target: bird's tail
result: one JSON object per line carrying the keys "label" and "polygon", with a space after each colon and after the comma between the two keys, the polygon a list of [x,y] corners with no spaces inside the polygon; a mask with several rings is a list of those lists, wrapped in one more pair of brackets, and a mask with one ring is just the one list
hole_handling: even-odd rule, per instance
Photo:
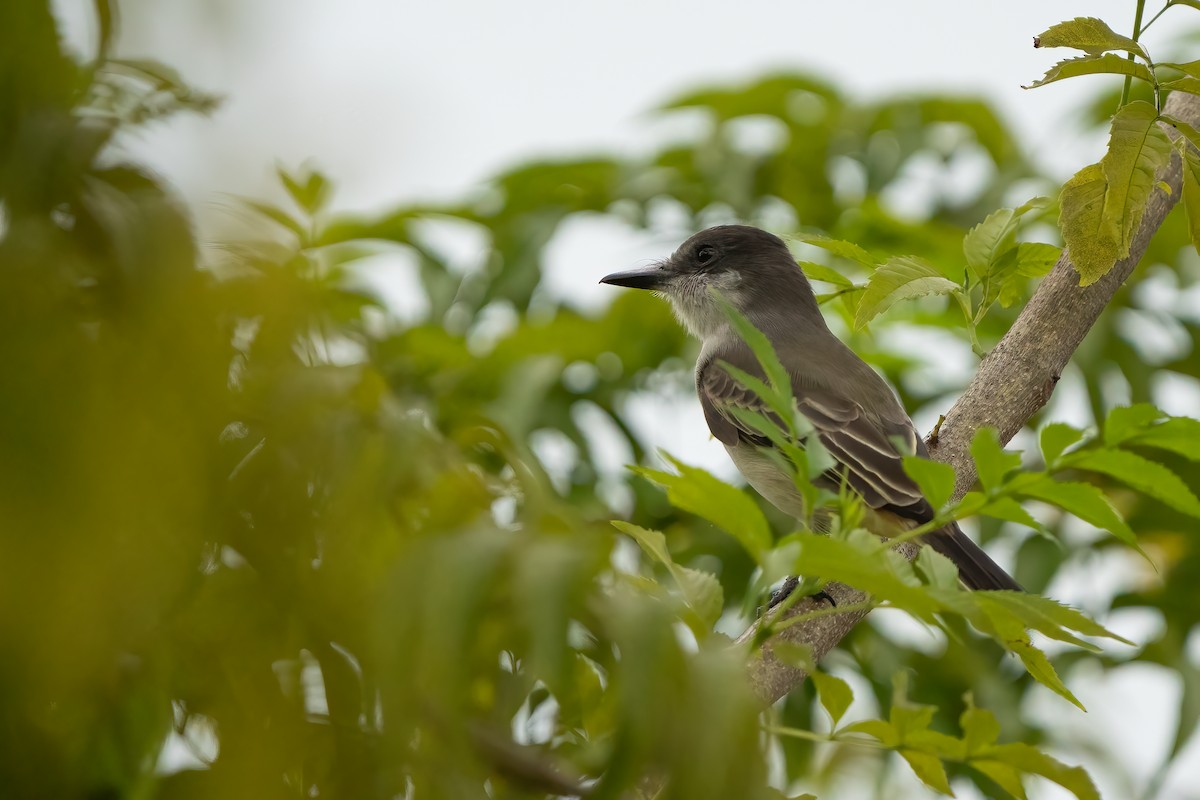
{"label": "bird's tail", "polygon": [[990,558],[982,549],[966,536],[956,523],[951,524],[924,538],[924,542],[949,559],[957,566],[961,580],[966,587],[973,590],[1007,590],[1024,591],[1022,587]]}

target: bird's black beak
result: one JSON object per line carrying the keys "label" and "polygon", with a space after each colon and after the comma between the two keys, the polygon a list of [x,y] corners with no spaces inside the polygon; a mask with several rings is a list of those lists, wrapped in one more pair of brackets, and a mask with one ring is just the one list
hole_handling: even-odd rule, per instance
{"label": "bird's black beak", "polygon": [[655,290],[662,288],[666,283],[669,276],[668,272],[660,265],[655,265],[650,267],[614,273],[601,278],[600,283],[632,288]]}

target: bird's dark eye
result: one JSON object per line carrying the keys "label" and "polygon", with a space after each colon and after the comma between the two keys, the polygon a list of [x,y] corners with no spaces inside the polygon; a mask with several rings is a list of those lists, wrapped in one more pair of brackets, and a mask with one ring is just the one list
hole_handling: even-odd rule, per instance
{"label": "bird's dark eye", "polygon": [[696,259],[698,263],[705,264],[711,261],[716,255],[715,247],[707,246],[703,246],[696,252]]}

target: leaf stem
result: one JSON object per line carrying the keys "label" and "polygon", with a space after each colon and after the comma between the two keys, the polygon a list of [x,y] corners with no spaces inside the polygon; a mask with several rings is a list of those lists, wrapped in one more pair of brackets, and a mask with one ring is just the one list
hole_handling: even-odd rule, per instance
{"label": "leaf stem", "polygon": [[[1142,22],[1145,5],[1145,0],[1137,0],[1132,40],[1136,43],[1143,31]],[[1131,89],[1132,79],[1132,75],[1126,75],[1124,82],[1120,105],[1123,107],[1128,103]],[[1131,52],[1127,58],[1131,61],[1135,61],[1135,55]]]}
{"label": "leaf stem", "polygon": [[1139,35],[1144,34],[1149,27],[1171,7],[1175,4],[1172,0],[1168,0],[1168,1],[1159,12],[1158,12],[1147,22],[1142,26]]}
{"label": "leaf stem", "polygon": [[879,606],[877,602],[869,600],[858,603],[820,608],[794,616],[776,623],[772,622],[770,626],[772,635],[794,625],[807,622],[817,618],[861,611],[869,611]]}
{"label": "leaf stem", "polygon": [[876,740],[854,735],[847,735],[836,732],[828,735],[793,727],[769,725],[763,728],[769,734],[806,740],[817,743],[858,745],[876,749],[893,749]]}

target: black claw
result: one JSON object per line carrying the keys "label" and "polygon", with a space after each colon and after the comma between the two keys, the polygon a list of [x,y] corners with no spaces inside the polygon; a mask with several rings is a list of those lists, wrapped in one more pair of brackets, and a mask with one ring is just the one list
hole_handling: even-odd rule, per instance
{"label": "black claw", "polygon": [[[799,577],[789,576],[777,590],[773,592],[765,608],[760,610],[760,614],[773,609],[790,596],[800,583]],[[836,600],[829,594],[822,589],[808,596],[815,601],[827,601],[831,607],[837,608]]]}
{"label": "black claw", "polygon": [[819,591],[809,596],[815,601],[819,601],[823,600],[828,602],[830,606],[836,608],[837,606],[836,600],[829,594],[823,590],[819,590]]}
{"label": "black claw", "polygon": [[789,576],[781,586],[775,591],[772,594],[764,611],[770,611],[786,599],[796,588],[799,584],[799,578],[795,576]]}

